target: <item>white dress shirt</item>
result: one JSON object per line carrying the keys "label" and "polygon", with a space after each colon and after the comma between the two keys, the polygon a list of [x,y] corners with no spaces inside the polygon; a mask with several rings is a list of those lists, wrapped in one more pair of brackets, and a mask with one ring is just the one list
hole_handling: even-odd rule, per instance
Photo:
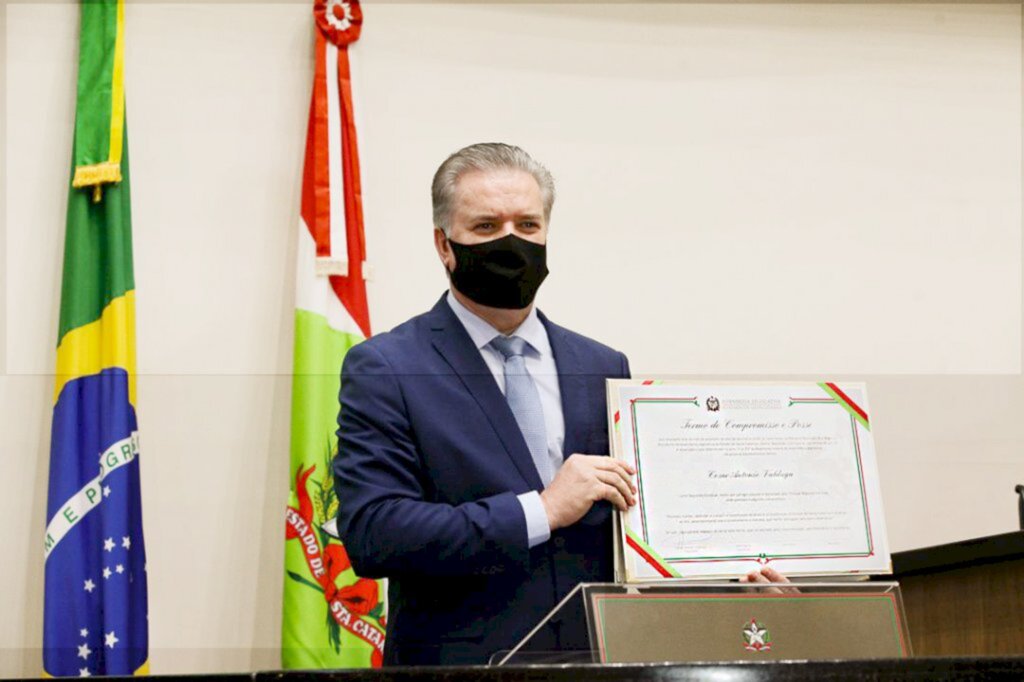
{"label": "white dress shirt", "polygon": [[[523,322],[511,335],[518,336],[527,342],[524,363],[538,390],[544,415],[548,455],[551,461],[552,472],[557,472],[563,461],[563,451],[565,428],[557,370],[547,333],[534,308]],[[494,377],[500,390],[505,393],[504,358],[498,350],[490,346],[490,342],[501,333],[458,301],[449,290],[447,300],[448,304],[462,324]],[[550,538],[550,528],[546,513],[536,490],[518,496],[526,518],[529,548],[544,542]]]}

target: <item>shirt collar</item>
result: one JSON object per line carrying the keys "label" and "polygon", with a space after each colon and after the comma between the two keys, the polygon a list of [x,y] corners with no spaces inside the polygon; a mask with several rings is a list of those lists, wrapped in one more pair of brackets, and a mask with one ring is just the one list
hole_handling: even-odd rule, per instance
{"label": "shirt collar", "polygon": [[[466,330],[477,349],[482,349],[489,344],[493,338],[501,333],[489,323],[468,309],[449,291],[446,299],[448,304]],[[512,334],[524,339],[535,352],[543,356],[551,353],[550,344],[546,330],[537,313],[536,307],[533,307],[527,317]]]}

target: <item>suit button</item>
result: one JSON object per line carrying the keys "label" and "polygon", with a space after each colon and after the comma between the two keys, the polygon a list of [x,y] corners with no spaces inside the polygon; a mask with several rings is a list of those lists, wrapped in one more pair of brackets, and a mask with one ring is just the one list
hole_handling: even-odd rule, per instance
{"label": "suit button", "polygon": [[565,539],[561,537],[554,538],[554,546],[558,549],[563,549],[565,546]]}

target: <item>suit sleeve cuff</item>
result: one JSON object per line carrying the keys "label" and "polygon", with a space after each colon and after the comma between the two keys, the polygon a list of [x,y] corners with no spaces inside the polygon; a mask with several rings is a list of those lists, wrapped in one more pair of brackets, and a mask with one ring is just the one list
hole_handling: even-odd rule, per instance
{"label": "suit sleeve cuff", "polygon": [[532,548],[547,541],[550,537],[550,528],[546,512],[540,499],[539,493],[532,491],[517,496],[525,515],[528,539],[528,547]]}

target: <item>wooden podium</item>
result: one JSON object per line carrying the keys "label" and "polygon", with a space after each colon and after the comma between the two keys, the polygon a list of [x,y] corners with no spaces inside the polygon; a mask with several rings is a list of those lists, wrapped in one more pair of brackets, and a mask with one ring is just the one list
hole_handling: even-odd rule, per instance
{"label": "wooden podium", "polygon": [[910,636],[915,656],[984,656],[1024,654],[1024,531],[1010,533],[892,554],[894,578],[900,582]]}

